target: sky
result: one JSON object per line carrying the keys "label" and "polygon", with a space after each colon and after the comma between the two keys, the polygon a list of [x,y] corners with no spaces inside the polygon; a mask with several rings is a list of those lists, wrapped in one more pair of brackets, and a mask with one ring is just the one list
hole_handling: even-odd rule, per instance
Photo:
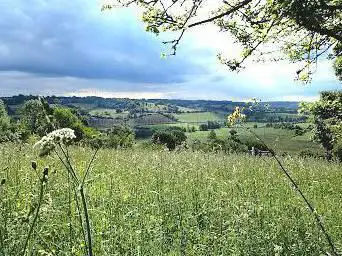
{"label": "sky", "polygon": [[100,3],[95,0],[0,0],[0,96],[8,96],[20,94],[47,95],[118,97],[139,98],[163,98],[225,100],[245,100],[255,97],[264,100],[281,100],[292,101],[317,99],[321,90],[341,90],[342,86],[334,76],[331,62],[325,60],[318,62],[318,70],[313,77],[313,82],[307,86],[294,81],[296,66],[286,63],[269,63],[263,64],[249,63],[246,69],[238,73],[233,73],[219,63],[216,56],[219,51],[230,53],[239,52],[239,47],[233,43],[230,37],[217,31],[214,26],[204,26],[189,32],[181,43],[176,56],[161,59],[161,54],[166,50],[161,38],[146,32],[138,11],[134,9],[117,9],[101,13]]}

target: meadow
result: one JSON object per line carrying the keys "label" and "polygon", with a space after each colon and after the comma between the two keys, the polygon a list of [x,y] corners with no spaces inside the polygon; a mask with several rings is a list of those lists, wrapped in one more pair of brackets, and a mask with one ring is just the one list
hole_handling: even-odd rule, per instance
{"label": "meadow", "polygon": [[226,119],[227,114],[222,113],[208,112],[196,112],[192,113],[185,113],[177,114],[173,115],[178,119],[179,122],[185,122],[194,123],[212,121],[222,121]]}
{"label": "meadow", "polygon": [[[300,136],[296,135],[293,130],[281,129],[277,129],[270,127],[266,127],[265,124],[259,123],[255,123],[251,122],[247,123],[240,127],[234,127],[234,131],[236,129],[238,138],[243,142],[248,141],[256,141],[255,135],[246,129],[247,128],[251,129],[252,132],[256,134],[272,149],[279,153],[287,152],[288,153],[299,153],[306,150],[323,155],[323,151],[319,144],[312,141],[311,136],[313,135],[310,133],[306,133]],[[210,131],[197,131],[192,133],[187,133],[188,138],[191,142],[191,140],[202,140],[202,141],[207,139]],[[229,132],[232,128],[223,127],[225,128],[215,129],[215,132],[218,138],[223,139],[229,137]],[[258,128],[253,128],[254,124],[256,124]],[[305,124],[301,125],[305,127]]]}
{"label": "meadow", "polygon": [[[262,158],[245,155],[231,155],[183,151],[169,152],[160,148],[150,149],[135,148],[124,150],[100,150],[89,173],[85,187],[88,203],[94,251],[94,255],[322,255],[330,250],[323,235],[318,229],[314,219],[296,192],[290,185],[272,158]],[[31,166],[31,161],[37,161],[38,177],[44,167],[49,166],[49,173],[42,200],[42,207],[28,245],[27,255],[83,255],[85,246],[76,211],[75,199],[70,192],[70,183],[65,170],[54,154],[40,159],[31,145],[1,144],[0,149],[0,217],[0,255],[22,255],[21,250],[31,224],[38,199],[38,178]],[[286,157],[281,159],[315,206],[336,246],[342,251],[342,186],[341,164],[312,159],[301,159],[294,157]],[[87,166],[93,151],[85,147],[72,147],[71,152],[72,161],[79,173]]]}

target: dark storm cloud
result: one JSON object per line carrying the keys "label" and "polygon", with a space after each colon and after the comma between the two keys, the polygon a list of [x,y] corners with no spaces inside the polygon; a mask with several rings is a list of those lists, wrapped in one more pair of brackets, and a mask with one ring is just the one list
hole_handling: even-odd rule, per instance
{"label": "dark storm cloud", "polygon": [[5,0],[0,12],[0,71],[17,71],[36,74],[61,77],[65,76],[94,79],[112,79],[130,82],[149,83],[172,83],[183,82],[186,76],[206,73],[204,67],[186,58],[172,58],[166,61],[160,58],[161,44],[157,39],[143,30],[139,22],[129,10],[116,10],[111,13],[101,14],[99,5],[94,1],[79,1],[57,0],[53,1],[35,0],[28,1],[22,0]]}
{"label": "dark storm cloud", "polygon": [[325,62],[321,65],[311,85],[304,87],[293,81],[296,68],[283,63],[259,64],[252,64],[239,74],[222,71],[222,65],[217,64],[215,56],[217,52],[215,34],[198,33],[197,38],[188,33],[179,47],[177,56],[162,60],[159,55],[163,52],[161,39],[145,32],[143,26],[134,10],[123,9],[102,13],[96,0],[0,0],[0,96],[7,96],[21,93],[25,94],[58,95],[101,95],[105,96],[128,95],[124,97],[151,97],[205,99],[245,99],[256,97],[266,100],[274,99],[281,100],[317,97],[321,90],[341,88],[333,73],[331,63]]}

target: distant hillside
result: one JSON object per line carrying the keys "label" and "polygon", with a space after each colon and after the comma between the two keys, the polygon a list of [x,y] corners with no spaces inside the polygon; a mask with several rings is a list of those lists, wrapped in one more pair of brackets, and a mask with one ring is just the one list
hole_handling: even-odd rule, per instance
{"label": "distant hillside", "polygon": [[[241,106],[245,104],[244,102],[223,101],[205,100],[190,100],[168,99],[139,99],[117,98],[85,97],[63,97],[49,96],[45,99],[51,104],[66,106],[79,109],[88,113],[92,110],[103,109],[116,109],[119,111],[130,111],[132,114],[142,112],[164,112],[169,113],[210,112],[220,112],[229,113],[237,106]],[[288,102],[277,101],[273,102],[262,102],[269,105],[267,112],[272,112],[295,113],[298,107],[298,102]],[[13,114],[17,108],[27,100],[37,98],[37,96],[33,96],[17,95],[19,96],[6,97],[0,98],[4,100],[9,109],[10,114]]]}

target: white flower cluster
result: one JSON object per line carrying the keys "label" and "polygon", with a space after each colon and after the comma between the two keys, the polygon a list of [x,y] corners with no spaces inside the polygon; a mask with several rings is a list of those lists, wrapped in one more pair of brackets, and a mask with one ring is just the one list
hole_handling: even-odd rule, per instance
{"label": "white flower cluster", "polygon": [[69,144],[72,140],[76,138],[74,130],[73,130],[69,128],[62,128],[64,129],[59,129],[52,132],[43,137],[43,138],[34,145],[34,147],[40,147],[40,149],[49,152],[54,149],[57,144],[60,143],[65,144]]}

